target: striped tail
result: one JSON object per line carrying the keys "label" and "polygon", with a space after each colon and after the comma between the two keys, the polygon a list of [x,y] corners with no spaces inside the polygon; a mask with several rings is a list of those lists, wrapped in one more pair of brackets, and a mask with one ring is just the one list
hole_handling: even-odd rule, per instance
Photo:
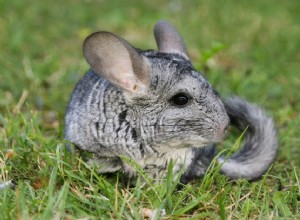
{"label": "striped tail", "polygon": [[276,157],[278,146],[278,141],[275,126],[272,118],[268,117],[263,109],[242,100],[237,97],[234,97],[224,101],[225,107],[230,118],[232,124],[242,131],[246,129],[244,145],[240,151],[234,154],[228,159],[222,156],[218,159],[219,163],[223,163],[220,171],[227,176],[234,179],[241,178],[250,180],[254,180],[262,176],[268,169]]}

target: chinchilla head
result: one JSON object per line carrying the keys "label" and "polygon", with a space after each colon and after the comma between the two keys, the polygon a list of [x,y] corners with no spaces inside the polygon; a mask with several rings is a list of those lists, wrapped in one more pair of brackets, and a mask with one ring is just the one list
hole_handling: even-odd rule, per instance
{"label": "chinchilla head", "polygon": [[161,21],[156,24],[154,32],[159,51],[144,51],[136,49],[123,39],[109,32],[98,32],[91,35],[85,40],[83,49],[84,55],[92,70],[100,76],[108,80],[115,89],[120,91],[128,108],[127,110],[135,124],[136,133],[137,139],[146,144],[159,148],[159,147],[170,146],[174,148],[193,146],[203,146],[223,139],[229,120],[223,104],[220,98],[206,78],[194,69],[188,57],[185,45],[181,37],[174,27],[165,21]]}

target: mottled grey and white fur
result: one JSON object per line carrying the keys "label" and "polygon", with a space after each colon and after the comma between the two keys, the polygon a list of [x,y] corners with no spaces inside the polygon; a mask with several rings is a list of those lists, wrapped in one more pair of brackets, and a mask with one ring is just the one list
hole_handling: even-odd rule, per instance
{"label": "mottled grey and white fur", "polygon": [[242,131],[247,128],[245,143],[242,150],[228,159],[221,157],[217,159],[222,163],[221,172],[232,178],[257,179],[269,168],[275,157],[277,149],[277,136],[272,119],[266,116],[263,110],[236,97],[222,101],[211,85],[203,75],[195,70],[188,57],[185,45],[181,37],[174,27],[167,22],[161,21],[155,25],[154,32],[159,51],[150,50],[144,51],[135,48],[123,39],[109,32],[99,32],[91,34],[85,41],[83,48],[84,55],[91,68],[76,86],[70,100],[66,115],[65,138],[73,143],[80,149],[93,153],[93,162],[99,165],[99,172],[103,173],[121,171],[130,177],[137,175],[135,169],[120,158],[126,157],[132,159],[143,168],[145,172],[154,178],[162,178],[166,172],[169,163],[172,159],[175,165],[172,171],[176,174],[180,169],[184,171],[180,181],[186,182],[192,179],[203,176],[216,154],[214,144],[223,140],[230,121]]}

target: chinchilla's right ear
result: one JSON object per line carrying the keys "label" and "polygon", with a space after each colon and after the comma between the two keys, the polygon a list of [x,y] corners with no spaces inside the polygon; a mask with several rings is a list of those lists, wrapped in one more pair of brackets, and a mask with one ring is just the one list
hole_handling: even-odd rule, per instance
{"label": "chinchilla's right ear", "polygon": [[83,53],[92,70],[112,83],[131,95],[141,91],[147,87],[149,83],[148,63],[147,58],[141,55],[127,42],[121,38],[109,32],[96,32],[87,37],[83,45]]}

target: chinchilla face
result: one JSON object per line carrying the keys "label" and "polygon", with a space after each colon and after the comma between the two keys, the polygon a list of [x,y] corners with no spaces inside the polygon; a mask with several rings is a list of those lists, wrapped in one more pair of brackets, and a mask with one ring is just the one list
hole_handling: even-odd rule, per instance
{"label": "chinchilla face", "polygon": [[162,145],[162,147],[169,145],[174,148],[196,146],[200,147],[215,142],[221,141],[225,134],[229,121],[228,117],[223,104],[216,92],[206,78],[194,69],[192,65],[186,57],[179,54],[150,51],[142,53],[149,59],[150,67],[148,69],[150,77],[150,84],[146,92],[142,93],[131,100],[133,108],[140,119],[140,126],[142,138],[153,145]]}
{"label": "chinchilla face", "polygon": [[205,78],[198,72],[192,66],[187,55],[186,48],[179,34],[173,26],[166,22],[162,21],[155,26],[154,32],[159,51],[143,51],[137,50],[127,42],[121,38],[109,32],[98,32],[91,35],[85,41],[83,51],[87,61],[90,65],[92,70],[99,75],[109,81],[114,88],[122,93],[127,107],[127,113],[131,115],[132,124],[136,130],[134,139],[138,139],[145,145],[150,145],[157,149],[167,146],[174,148],[178,148],[191,146],[202,146],[222,140],[229,122],[229,120],[222,102],[212,87]]}

